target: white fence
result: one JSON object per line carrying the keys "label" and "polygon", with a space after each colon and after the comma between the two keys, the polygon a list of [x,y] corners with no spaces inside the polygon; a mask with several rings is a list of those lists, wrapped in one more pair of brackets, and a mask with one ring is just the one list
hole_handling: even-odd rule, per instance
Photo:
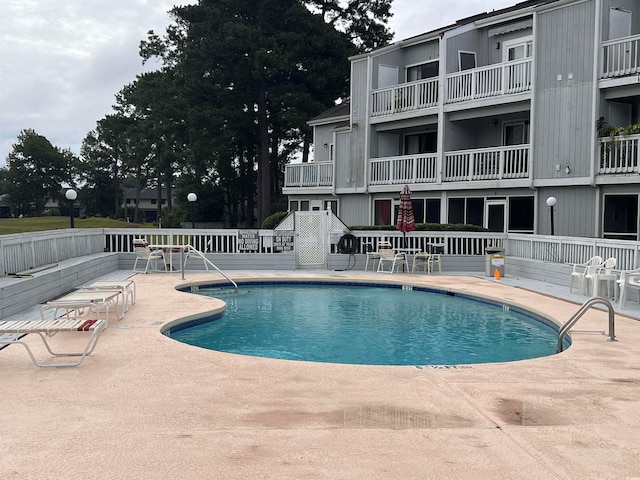
{"label": "white fence", "polygon": [[[187,229],[73,229],[0,236],[0,267],[4,275],[35,269],[69,259],[102,252],[133,253],[133,239],[145,237],[150,244],[163,245],[177,245],[188,244],[205,253],[246,254],[277,254],[297,252],[295,232],[248,229],[193,230]],[[444,255],[483,255],[488,247],[504,248],[508,256],[553,263],[582,263],[595,254],[605,258],[616,257],[618,270],[626,270],[640,267],[640,242],[603,239],[480,232],[412,232],[404,236],[399,231],[352,231],[360,240],[360,254],[364,253],[366,243],[375,247],[379,241],[390,241],[394,247],[415,249],[425,251],[428,243],[444,243]],[[331,252],[337,253],[337,246],[334,242],[331,246]],[[332,239],[339,238],[340,231]]]}

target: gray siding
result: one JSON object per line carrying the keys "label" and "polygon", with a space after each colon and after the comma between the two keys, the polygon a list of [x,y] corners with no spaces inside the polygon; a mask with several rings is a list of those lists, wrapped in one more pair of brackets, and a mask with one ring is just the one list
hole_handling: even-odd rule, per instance
{"label": "gray siding", "polygon": [[454,73],[459,71],[458,51],[475,52],[476,58],[477,66],[487,65],[488,61],[488,41],[486,32],[475,30],[452,37],[447,40],[446,74]]}
{"label": "gray siding", "polygon": [[339,212],[339,218],[348,226],[368,225],[369,211],[369,197],[365,195],[340,195]]}
{"label": "gray siding", "polygon": [[366,59],[352,63],[351,94],[352,128],[349,149],[349,166],[348,171],[351,172],[355,182],[352,186],[364,186],[365,147],[365,141],[369,115],[367,99],[369,92],[368,87],[369,83],[367,67],[368,63]]}
{"label": "gray siding", "polygon": [[372,89],[378,89],[378,71],[380,65],[390,66],[394,66],[398,67],[398,76],[397,83],[403,82],[404,75],[403,70],[403,56],[401,50],[394,50],[381,55],[373,57]]}
{"label": "gray siding", "polygon": [[[537,90],[534,141],[536,147],[533,162],[533,172],[536,179],[545,178],[566,177],[565,166],[569,165],[571,169],[570,176],[586,177],[590,175],[590,156],[594,146],[591,134],[595,118],[591,108],[593,83],[593,49],[594,1],[572,5],[542,13],[538,17],[538,29],[535,41],[536,66],[535,83]],[[555,165],[560,165],[560,170],[556,172]]]}
{"label": "gray siding", "polygon": [[615,7],[630,11],[632,12],[632,34],[636,34],[640,33],[640,2],[637,0],[603,0],[602,11],[602,41],[605,41],[609,39],[609,13],[611,7]]}
{"label": "gray siding", "polygon": [[546,204],[547,197],[553,196],[557,198],[557,204],[554,208],[555,226],[555,234],[588,237],[593,237],[595,229],[596,190],[589,187],[566,187],[539,189],[538,194],[537,212],[539,212],[537,220],[537,233],[543,235],[550,235],[550,209]]}
{"label": "gray siding", "polygon": [[335,172],[334,181],[337,189],[353,186],[351,183],[354,176],[353,171],[356,167],[350,159],[350,133],[341,133],[336,134],[336,151]]}
{"label": "gray siding", "polygon": [[[334,140],[333,138],[335,125],[323,125],[314,127],[314,161],[319,162],[330,162],[330,150],[329,146]],[[326,143],[327,148],[323,147]]]}

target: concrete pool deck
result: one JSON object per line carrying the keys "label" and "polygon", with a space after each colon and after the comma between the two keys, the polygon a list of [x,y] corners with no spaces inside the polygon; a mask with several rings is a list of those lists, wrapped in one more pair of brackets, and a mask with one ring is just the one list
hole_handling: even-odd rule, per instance
{"label": "concrete pool deck", "polygon": [[[527,479],[640,479],[640,320],[616,314],[616,343],[597,333],[573,333],[573,345],[562,354],[532,360],[451,368],[358,366],[275,360],[226,354],[181,344],[160,334],[161,326],[179,317],[194,316],[221,306],[217,300],[175,291],[175,285],[221,279],[217,273],[188,273],[184,282],[178,274],[136,275],[137,301],[120,322],[111,321],[93,353],[77,368],[45,369],[35,367],[20,344],[0,350],[0,479]],[[232,278],[298,278],[388,281],[424,285],[487,296],[533,309],[562,323],[578,309],[577,304],[508,284],[480,277],[459,276],[296,271],[276,274],[233,272]],[[575,328],[607,330],[607,313],[591,309]],[[65,345],[84,340],[81,335],[61,335],[53,339]],[[32,334],[25,339],[42,358],[48,355]]]}

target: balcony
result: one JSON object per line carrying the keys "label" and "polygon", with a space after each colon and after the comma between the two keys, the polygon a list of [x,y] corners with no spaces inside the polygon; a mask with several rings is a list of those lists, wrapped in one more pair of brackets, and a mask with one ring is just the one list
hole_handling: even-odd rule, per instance
{"label": "balcony", "polygon": [[[517,146],[495,147],[445,153],[442,182],[450,182],[523,179],[529,178],[529,171],[530,145],[515,145]],[[421,184],[438,183],[438,154],[426,154],[372,159],[370,163],[370,174],[369,185]]]}
{"label": "balcony", "polygon": [[370,164],[371,168],[369,185],[375,185],[413,184],[420,183],[435,183],[437,180],[437,154],[423,154],[417,155],[372,159]]}
{"label": "balcony", "polygon": [[447,76],[447,90],[446,103],[454,103],[528,92],[531,90],[532,68],[532,62],[531,58],[503,63],[467,70]]}
{"label": "balcony", "polygon": [[602,43],[602,79],[609,79],[627,76],[640,73],[640,34],[628,37],[607,41]]}
{"label": "balcony", "polygon": [[623,137],[606,137],[600,139],[600,160],[598,174],[604,175],[611,174],[621,174],[640,173],[640,134]]}
{"label": "balcony", "polygon": [[513,179],[524,179],[529,177],[529,171],[530,145],[517,145],[515,146],[495,147],[462,151],[449,152],[445,154],[443,173],[443,182],[471,181]]}
{"label": "balcony", "polygon": [[303,163],[286,165],[285,170],[285,180],[284,187],[327,187],[331,188],[333,184],[333,163]]}
{"label": "balcony", "polygon": [[373,91],[372,98],[372,116],[375,117],[419,110],[437,106],[438,102],[438,78],[417,81],[394,86]]}

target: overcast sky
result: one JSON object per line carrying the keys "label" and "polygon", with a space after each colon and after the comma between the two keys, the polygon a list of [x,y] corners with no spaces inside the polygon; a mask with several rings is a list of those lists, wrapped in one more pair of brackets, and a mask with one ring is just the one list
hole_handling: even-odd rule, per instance
{"label": "overcast sky", "polygon": [[[111,109],[115,94],[134,80],[137,74],[159,67],[152,62],[143,67],[138,52],[139,41],[144,40],[149,29],[161,34],[169,23],[167,12],[175,4],[188,4],[196,1],[150,0],[0,0],[0,166],[5,164],[5,159],[22,129],[32,129],[44,136],[55,146],[70,149],[78,155],[82,140]],[[445,26],[465,17],[516,4],[517,0],[393,0],[391,27],[396,41]]]}

